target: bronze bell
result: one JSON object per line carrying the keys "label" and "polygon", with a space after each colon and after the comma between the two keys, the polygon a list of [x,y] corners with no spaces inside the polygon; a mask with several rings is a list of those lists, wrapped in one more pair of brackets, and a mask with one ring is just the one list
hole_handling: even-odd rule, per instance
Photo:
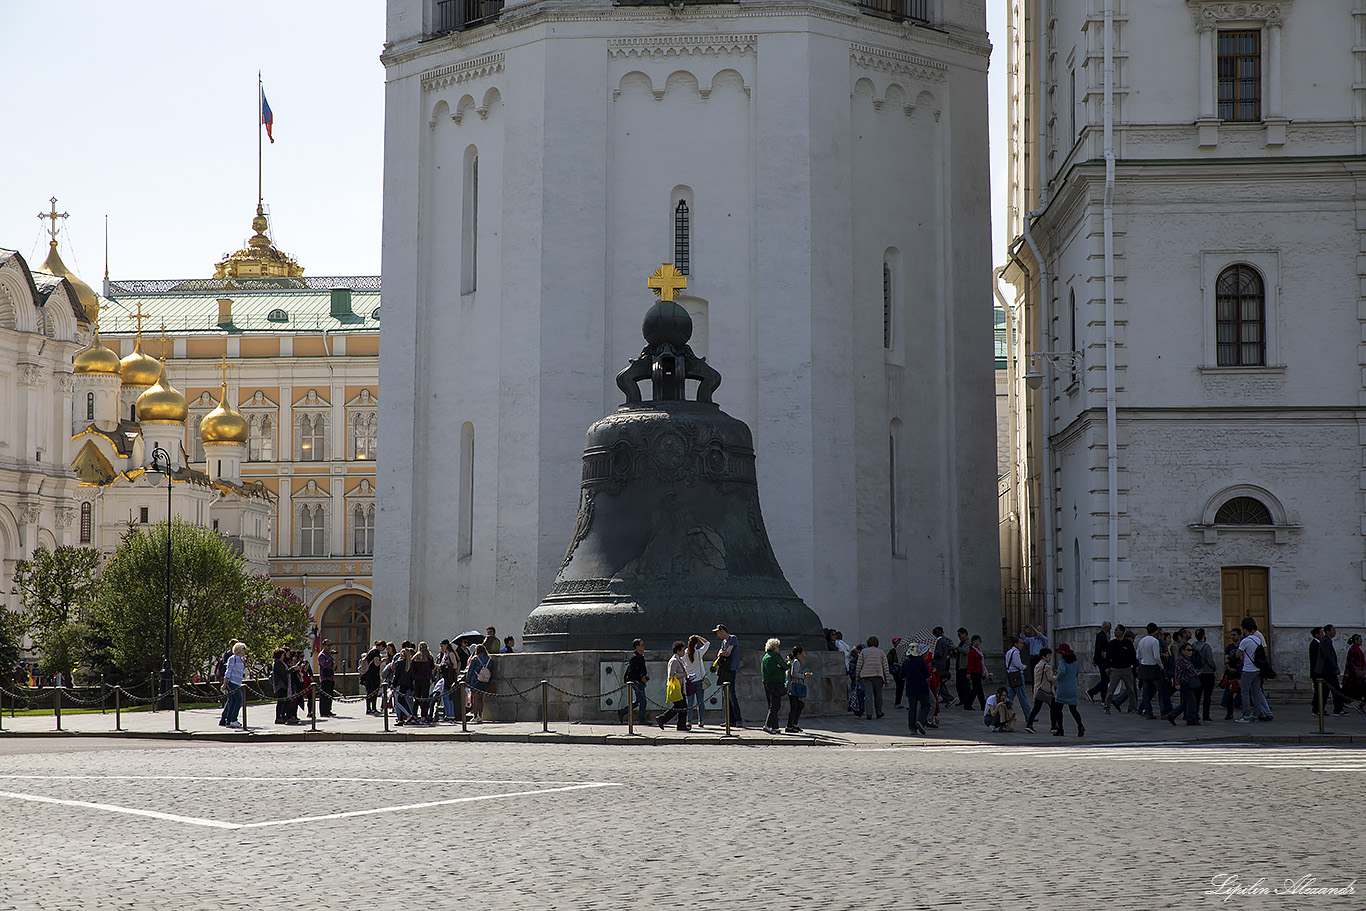
{"label": "bronze bell", "polygon": [[[688,347],[693,325],[685,308],[665,298],[648,310],[642,328],[647,346],[616,378],[628,401],[589,428],[584,452],[580,504],[572,539],[551,591],[525,621],[524,646],[532,651],[568,651],[628,648],[634,637],[646,638],[650,648],[667,648],[670,642],[724,623],[749,648],[761,648],[766,638],[778,637],[788,649],[799,642],[809,649],[824,648],[821,621],[788,584],[770,545],[760,510],[752,435],[746,424],[722,412],[710,399],[722,376]],[[645,379],[652,381],[652,400],[642,401],[638,384]],[[698,380],[697,401],[686,400],[686,380]]]}

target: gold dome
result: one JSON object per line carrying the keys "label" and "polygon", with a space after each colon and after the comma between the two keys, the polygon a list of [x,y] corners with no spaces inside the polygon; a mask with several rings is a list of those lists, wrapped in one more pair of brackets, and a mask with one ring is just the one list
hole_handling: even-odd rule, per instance
{"label": "gold dome", "polygon": [[247,421],[228,403],[226,386],[224,382],[217,407],[207,414],[200,423],[200,435],[202,443],[244,443],[248,441],[249,429]]}
{"label": "gold dome", "polygon": [[98,317],[100,307],[98,296],[94,290],[68,269],[59,256],[56,239],[50,241],[50,249],[47,257],[38,270],[42,272],[67,279],[75,289],[79,304],[88,322],[94,322]]}
{"label": "gold dome", "polygon": [[157,382],[161,374],[162,367],[157,360],[140,351],[140,333],[135,342],[134,351],[120,360],[120,371],[123,385],[136,387],[153,385]]}
{"label": "gold dome", "polygon": [[76,354],[73,360],[75,375],[97,374],[102,375],[118,375],[120,371],[120,361],[115,353],[101,343],[97,326],[90,344]]}
{"label": "gold dome", "polygon": [[170,385],[163,360],[160,364],[159,374],[155,385],[143,392],[136,401],[136,410],[139,421],[164,421],[185,423],[188,416],[188,406],[185,397]]}

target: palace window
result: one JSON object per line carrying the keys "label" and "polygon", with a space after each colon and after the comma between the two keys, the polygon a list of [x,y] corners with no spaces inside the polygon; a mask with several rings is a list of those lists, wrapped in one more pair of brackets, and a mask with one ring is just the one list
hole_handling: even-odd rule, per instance
{"label": "palace window", "polygon": [[373,553],[374,545],[374,534],[375,512],[373,505],[358,505],[354,507],[353,513],[354,535],[354,548],[353,553],[357,555],[368,555]]}
{"label": "palace window", "polygon": [[252,415],[249,419],[248,461],[271,461],[273,457],[273,424],[271,418],[265,415]]}
{"label": "palace window", "polygon": [[320,504],[311,506],[306,504],[300,508],[300,556],[321,556],[326,554],[326,519],[324,507]]}
{"label": "palace window", "polygon": [[1219,30],[1217,40],[1217,71],[1218,115],[1221,120],[1235,122],[1261,122],[1261,31],[1256,29],[1236,30]]}
{"label": "palace window", "polygon": [[300,420],[300,446],[299,461],[323,461],[325,457],[325,422],[322,415],[303,415]]}
{"label": "palace window", "polygon": [[1250,266],[1240,264],[1225,269],[1218,277],[1215,291],[1217,358],[1217,366],[1262,366],[1266,364],[1266,322],[1265,287],[1260,274]]}
{"label": "palace window", "polygon": [[377,456],[377,413],[357,413],[352,420],[353,458],[357,460],[374,460]]}

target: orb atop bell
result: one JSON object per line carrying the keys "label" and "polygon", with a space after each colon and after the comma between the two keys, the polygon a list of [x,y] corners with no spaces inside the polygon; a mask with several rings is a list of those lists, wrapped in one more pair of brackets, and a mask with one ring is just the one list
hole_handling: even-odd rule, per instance
{"label": "orb atop bell", "polygon": [[[747,424],[722,412],[711,400],[722,376],[687,346],[693,328],[687,310],[671,299],[687,280],[666,264],[648,283],[660,297],[642,321],[646,347],[616,377],[627,400],[617,410],[591,425],[586,438],[578,515],[566,555],[550,592],[526,619],[523,647],[533,651],[569,651],[628,648],[634,637],[647,638],[660,646],[723,622],[748,647],[759,647],[769,637],[814,649],[823,648],[821,621],[788,584],[769,542],[759,504],[752,436]],[[686,381],[698,381],[696,400],[686,399]],[[642,398],[640,383],[651,382],[651,399]]]}

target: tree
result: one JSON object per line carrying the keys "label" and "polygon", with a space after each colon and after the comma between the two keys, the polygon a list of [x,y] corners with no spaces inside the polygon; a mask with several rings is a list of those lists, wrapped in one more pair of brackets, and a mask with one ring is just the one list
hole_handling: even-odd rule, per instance
{"label": "tree", "polygon": [[87,659],[111,680],[124,679],[139,682],[156,677],[162,665],[165,646],[167,556],[167,533],[171,534],[171,662],[177,678],[182,680],[213,662],[238,632],[247,596],[247,580],[241,556],[230,549],[216,533],[174,518],[169,528],[165,522],[144,529],[130,525],[104,572],[100,594],[91,614]]}
{"label": "tree", "polygon": [[7,687],[10,682],[10,674],[16,667],[22,655],[22,641],[24,633],[23,622],[20,614],[0,605],[0,686]]}
{"label": "tree", "polygon": [[22,621],[41,656],[40,668],[44,674],[61,673],[69,680],[78,657],[82,625],[99,592],[99,553],[93,549],[63,546],[53,551],[38,549],[29,560],[18,562],[14,577],[22,607]]}
{"label": "tree", "polygon": [[265,575],[252,575],[247,583],[247,597],[241,617],[237,637],[247,645],[252,661],[262,661],[278,647],[300,648],[305,645],[310,618],[304,602],[291,590],[278,587]]}

